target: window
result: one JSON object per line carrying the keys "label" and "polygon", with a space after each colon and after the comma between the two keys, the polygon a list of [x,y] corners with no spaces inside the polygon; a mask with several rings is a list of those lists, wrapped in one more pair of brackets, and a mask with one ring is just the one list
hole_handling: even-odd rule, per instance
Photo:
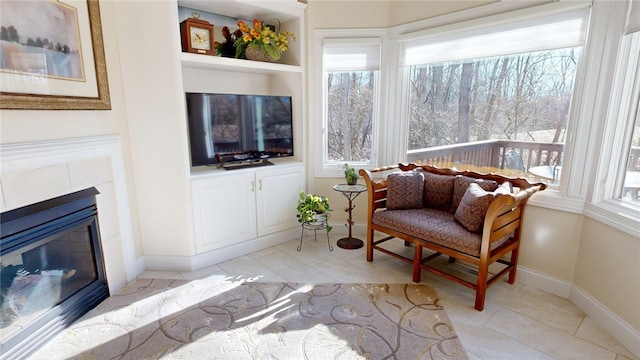
{"label": "window", "polygon": [[377,125],[379,76],[380,68],[380,54],[381,42],[379,38],[369,38],[365,39],[323,39],[323,130],[323,166],[337,167],[344,163],[356,163],[362,165],[370,165],[374,163],[375,145],[375,129]]}
{"label": "window", "polygon": [[[590,200],[585,206],[585,214],[635,236],[640,236],[640,204],[638,182],[640,171],[638,160],[640,149],[640,126],[639,122],[640,94],[640,9],[637,2],[604,2],[595,4],[603,8],[602,14],[615,14],[616,18],[615,27],[601,21],[608,30],[613,27],[610,34],[602,34],[601,42],[615,45],[609,51],[612,55],[607,63],[612,79],[609,87],[603,83],[604,92],[599,98],[606,110],[596,112],[596,116],[605,120],[600,136],[602,137],[602,150],[599,154],[593,191]],[[627,18],[626,30],[624,26]]]}
{"label": "window", "polygon": [[565,140],[575,77],[585,35],[588,9],[582,9],[531,19],[509,22],[502,21],[490,26],[454,32],[450,29],[433,30],[404,41],[401,62],[408,77],[407,103],[408,109],[407,161],[488,172],[497,172],[512,176],[526,176],[551,183],[558,183],[561,175]]}
{"label": "window", "polygon": [[619,156],[614,152],[611,157],[621,159],[617,161],[609,161],[609,172],[617,175],[618,181],[610,184],[605,198],[618,200],[631,206],[640,206],[640,75],[640,32],[636,32],[623,37],[622,45],[617,64],[617,76],[614,85],[617,89],[612,95],[611,110],[609,114],[612,131],[617,128],[616,141],[622,145]]}
{"label": "window", "polygon": [[637,98],[635,102],[635,119],[632,123],[631,143],[629,148],[622,189],[620,197],[623,201],[629,201],[638,205],[640,205],[640,111],[637,110],[640,106],[640,98]]}
{"label": "window", "polygon": [[628,73],[625,78],[632,82],[628,87],[634,90],[627,97],[622,99],[623,103],[628,101],[627,111],[622,121],[627,124],[628,144],[626,160],[622,163],[626,165],[619,173],[623,173],[622,190],[619,194],[621,200],[630,202],[636,206],[640,206],[640,57],[637,55],[640,54],[640,2],[636,1],[632,1],[628,10],[628,15],[625,32],[626,34],[623,40],[623,48],[629,49],[630,53],[635,55],[629,57],[629,62],[623,65],[624,71]]}

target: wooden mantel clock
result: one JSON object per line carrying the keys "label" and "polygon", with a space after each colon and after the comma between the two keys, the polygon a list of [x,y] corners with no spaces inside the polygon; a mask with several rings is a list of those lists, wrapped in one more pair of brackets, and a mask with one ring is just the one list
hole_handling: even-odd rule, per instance
{"label": "wooden mantel clock", "polygon": [[213,25],[206,21],[199,19],[200,16],[197,12],[192,13],[192,18],[187,19],[180,23],[181,40],[182,46],[182,51],[185,52],[210,55],[214,55],[215,52],[213,44],[214,42]]}

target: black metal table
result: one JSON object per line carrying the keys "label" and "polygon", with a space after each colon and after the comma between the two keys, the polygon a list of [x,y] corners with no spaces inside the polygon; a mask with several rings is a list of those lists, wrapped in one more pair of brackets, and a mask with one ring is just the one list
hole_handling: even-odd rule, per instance
{"label": "black metal table", "polygon": [[348,214],[347,224],[348,228],[348,237],[339,239],[337,242],[337,246],[344,249],[357,249],[362,247],[364,243],[362,240],[352,237],[352,227],[354,223],[352,216],[352,211],[355,206],[352,201],[361,193],[367,191],[367,186],[358,184],[354,185],[341,184],[333,185],[333,190],[340,192],[348,199],[348,206],[345,210]]}

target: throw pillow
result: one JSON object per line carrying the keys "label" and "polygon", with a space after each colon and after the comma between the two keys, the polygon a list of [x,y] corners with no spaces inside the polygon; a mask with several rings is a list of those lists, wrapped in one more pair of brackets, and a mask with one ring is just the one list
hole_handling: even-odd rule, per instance
{"label": "throw pillow", "polygon": [[476,183],[483,189],[487,191],[492,191],[496,190],[498,186],[497,182],[492,180],[488,180],[478,179],[466,176],[458,175],[454,178],[454,187],[451,205],[450,210],[449,208],[450,213],[454,214],[459,206],[461,200],[470,184],[472,183]]}
{"label": "throw pillow", "polygon": [[424,181],[424,176],[422,172],[405,172],[401,173],[391,173],[387,178],[387,201],[386,203],[387,209],[391,210],[412,209],[422,208]]}
{"label": "throw pillow", "polygon": [[478,183],[471,183],[466,190],[454,215],[454,219],[470,232],[478,232],[482,229],[486,212],[491,203],[494,199],[494,193],[482,189]]}
{"label": "throw pillow", "polygon": [[424,173],[425,177],[424,186],[424,205],[425,207],[448,211],[450,209],[452,200],[454,185],[454,177],[449,175],[443,175],[430,173],[425,171]]}
{"label": "throw pillow", "polygon": [[498,186],[498,187],[494,192],[494,194],[512,194],[513,192],[513,186],[510,182],[506,181]]}

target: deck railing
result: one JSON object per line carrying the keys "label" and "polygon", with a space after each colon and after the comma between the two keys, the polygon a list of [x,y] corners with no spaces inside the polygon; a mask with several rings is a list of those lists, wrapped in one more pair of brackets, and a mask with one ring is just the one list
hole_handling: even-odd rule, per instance
{"label": "deck railing", "polygon": [[450,145],[407,151],[407,161],[422,164],[429,164],[439,166],[446,166],[450,164],[462,164],[477,167],[486,167],[524,171],[531,167],[544,165],[555,166],[561,165],[564,144],[503,140],[489,140]]}
{"label": "deck railing", "polygon": [[[546,165],[554,167],[562,165],[564,144],[505,140],[488,140],[412,150],[407,152],[407,161],[444,167],[448,167],[457,164],[479,168],[504,169],[514,170],[516,172],[525,172],[529,168]],[[629,156],[628,171],[640,171],[640,147],[631,147]]]}

